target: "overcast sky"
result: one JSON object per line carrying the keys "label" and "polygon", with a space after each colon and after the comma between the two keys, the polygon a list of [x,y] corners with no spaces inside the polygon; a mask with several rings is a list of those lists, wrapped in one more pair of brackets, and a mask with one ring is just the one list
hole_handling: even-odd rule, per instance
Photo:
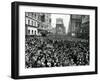
{"label": "overcast sky", "polygon": [[68,33],[68,29],[70,17],[70,15],[57,14],[51,14],[51,25],[52,27],[56,27],[56,18],[62,18],[63,20],[64,25],[66,29],[66,35]]}

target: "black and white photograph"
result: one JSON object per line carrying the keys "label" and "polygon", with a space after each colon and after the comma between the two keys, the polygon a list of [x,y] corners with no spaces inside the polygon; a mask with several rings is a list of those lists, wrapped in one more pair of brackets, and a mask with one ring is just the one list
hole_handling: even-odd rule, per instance
{"label": "black and white photograph", "polygon": [[14,2],[12,4],[12,58],[11,56],[12,60],[11,59],[12,64],[12,68],[11,75],[12,73],[12,78],[16,79],[33,78],[51,77],[62,76],[83,75],[93,74],[97,74],[97,7],[92,6],[66,5],[56,4],[40,3]]}
{"label": "black and white photograph", "polygon": [[89,15],[66,14],[46,13],[29,12],[25,12],[25,68],[32,68],[49,67],[59,67],[76,66],[88,66],[90,61],[89,56],[90,56],[89,43],[89,23],[90,25]]}

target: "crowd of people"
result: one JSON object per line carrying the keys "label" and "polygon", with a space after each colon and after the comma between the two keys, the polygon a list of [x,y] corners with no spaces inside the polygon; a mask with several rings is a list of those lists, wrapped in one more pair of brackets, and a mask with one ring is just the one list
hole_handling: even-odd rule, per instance
{"label": "crowd of people", "polygon": [[88,41],[82,42],[84,41],[75,41],[65,40],[61,40],[53,39],[55,40],[39,37],[26,37],[25,42],[25,67],[28,68],[32,68],[47,67],[54,67],[69,66],[76,66],[85,65],[89,65],[89,43]]}

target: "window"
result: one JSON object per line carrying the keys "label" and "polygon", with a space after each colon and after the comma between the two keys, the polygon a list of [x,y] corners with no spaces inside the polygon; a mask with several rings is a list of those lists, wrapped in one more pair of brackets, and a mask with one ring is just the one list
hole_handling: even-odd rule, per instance
{"label": "window", "polygon": [[32,19],[33,17],[33,12],[32,14]]}
{"label": "window", "polygon": [[37,21],[36,23],[36,28],[37,26]]}
{"label": "window", "polygon": [[36,18],[36,12],[35,14],[35,20]]}
{"label": "window", "polygon": [[30,34],[30,30],[28,30],[28,34]]}
{"label": "window", "polygon": [[44,22],[45,22],[45,15],[42,15],[41,17],[41,21]]}
{"label": "window", "polygon": [[28,25],[30,25],[30,20],[28,20]]}
{"label": "window", "polygon": [[33,20],[32,22],[32,27],[33,25]]}
{"label": "window", "polygon": [[38,24],[38,28],[40,26],[39,22]]}
{"label": "window", "polygon": [[49,23],[51,23],[51,19],[49,19]]}
{"label": "window", "polygon": [[36,34],[36,29],[35,31],[35,36]]}
{"label": "window", "polygon": [[34,20],[34,26],[36,26],[36,22]]}
{"label": "window", "polygon": [[33,35],[33,31],[32,29],[32,33]]}
{"label": "window", "polygon": [[34,18],[34,14],[33,12],[32,18]]}

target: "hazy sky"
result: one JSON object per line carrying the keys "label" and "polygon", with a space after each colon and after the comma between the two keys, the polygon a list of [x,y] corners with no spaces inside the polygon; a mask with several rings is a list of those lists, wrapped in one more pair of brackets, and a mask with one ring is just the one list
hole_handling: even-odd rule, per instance
{"label": "hazy sky", "polygon": [[68,29],[70,17],[70,15],[57,14],[51,14],[51,25],[52,27],[56,27],[56,18],[62,18],[63,20],[64,25],[66,30],[66,33],[68,33]]}

